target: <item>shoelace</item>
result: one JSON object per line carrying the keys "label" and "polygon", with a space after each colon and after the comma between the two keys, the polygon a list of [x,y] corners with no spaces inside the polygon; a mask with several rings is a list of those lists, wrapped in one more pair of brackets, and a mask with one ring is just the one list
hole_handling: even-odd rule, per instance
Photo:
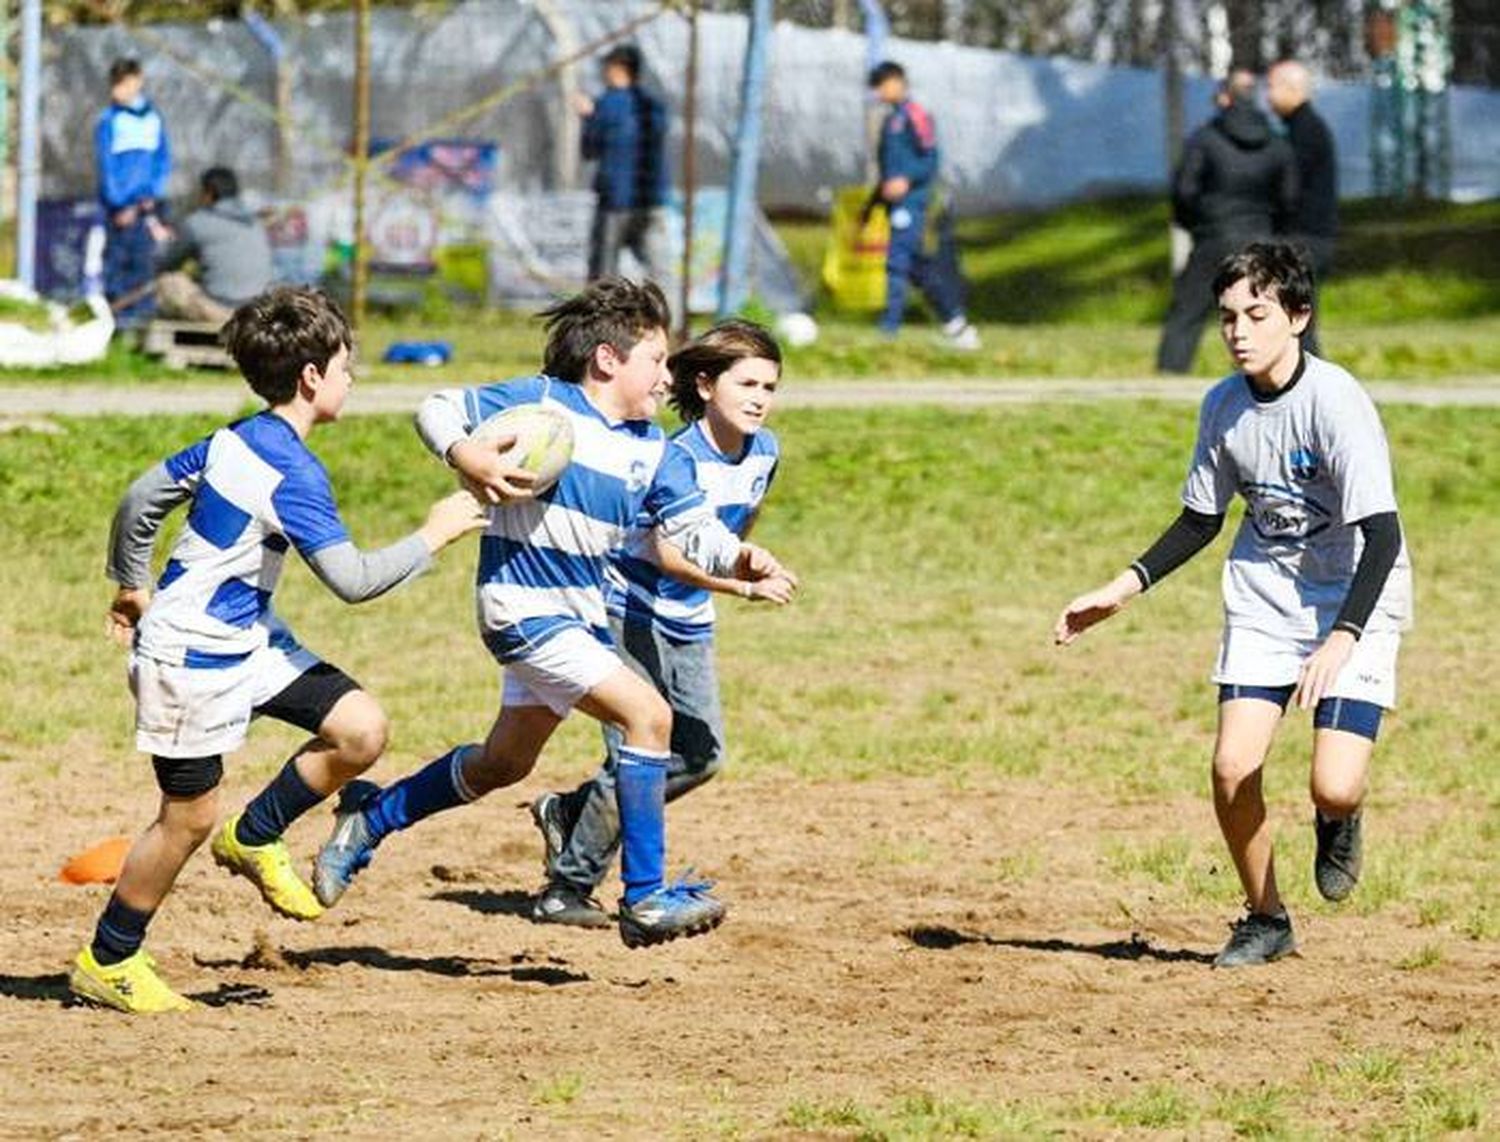
{"label": "shoelace", "polygon": [[691,880],[695,870],[688,868],[673,883],[667,886],[664,891],[672,896],[690,899],[707,894],[714,886],[715,882],[707,879]]}
{"label": "shoelace", "polygon": [[1332,861],[1342,868],[1347,867],[1352,855],[1354,830],[1350,825],[1351,819],[1327,821],[1325,826],[1330,830],[1329,854]]}

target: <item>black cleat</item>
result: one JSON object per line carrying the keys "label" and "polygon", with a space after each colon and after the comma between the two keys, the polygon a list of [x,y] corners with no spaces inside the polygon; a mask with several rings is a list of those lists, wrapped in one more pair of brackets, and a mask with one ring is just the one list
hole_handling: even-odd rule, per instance
{"label": "black cleat", "polygon": [[1214,961],[1214,967],[1234,967],[1265,964],[1295,952],[1296,946],[1289,915],[1284,911],[1277,916],[1269,916],[1251,912],[1231,925],[1232,935]]}
{"label": "black cleat", "polygon": [[1328,819],[1320,812],[1315,812],[1316,855],[1315,864],[1315,880],[1319,892],[1327,901],[1338,902],[1349,896],[1358,882],[1362,868],[1362,828],[1361,813],[1357,811],[1344,819]]}
{"label": "black cleat", "polygon": [[553,877],[557,862],[568,842],[572,823],[567,820],[564,798],[559,793],[547,792],[538,797],[531,803],[530,810],[534,824],[542,836],[545,848],[544,865],[548,878]]}
{"label": "black cleat", "polygon": [[597,900],[582,890],[567,882],[557,881],[546,885],[533,902],[530,916],[534,922],[594,929],[610,926],[610,917]]}

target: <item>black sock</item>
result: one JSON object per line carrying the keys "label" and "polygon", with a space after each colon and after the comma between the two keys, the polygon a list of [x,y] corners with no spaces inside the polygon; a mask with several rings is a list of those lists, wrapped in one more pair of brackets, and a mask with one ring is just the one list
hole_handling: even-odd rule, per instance
{"label": "black sock", "polygon": [[122,902],[116,894],[112,894],[97,924],[91,948],[96,962],[103,966],[113,965],[127,959],[138,951],[143,943],[146,931],[154,913],[140,911]]}
{"label": "black sock", "polygon": [[322,801],[324,797],[310,789],[296,768],[295,759],[289,759],[274,779],[246,806],[236,828],[236,838],[242,845],[261,846],[277,840],[292,822]]}

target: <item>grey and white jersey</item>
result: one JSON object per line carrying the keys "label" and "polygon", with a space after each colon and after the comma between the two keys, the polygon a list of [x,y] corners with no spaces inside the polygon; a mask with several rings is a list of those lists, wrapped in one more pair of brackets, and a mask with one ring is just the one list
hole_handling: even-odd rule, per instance
{"label": "grey and white jersey", "polygon": [[[1357,522],[1369,516],[1397,510],[1387,439],[1376,408],[1366,392],[1344,369],[1306,354],[1300,378],[1272,401],[1257,401],[1246,378],[1236,372],[1215,385],[1203,400],[1195,454],[1182,493],[1183,505],[1198,512],[1222,515],[1238,492],[1248,505],[1221,578],[1227,624],[1286,638],[1312,639],[1326,637],[1345,599],[1364,544]],[[1412,606],[1411,569],[1403,537],[1402,548],[1366,630],[1400,630],[1410,625]]]}

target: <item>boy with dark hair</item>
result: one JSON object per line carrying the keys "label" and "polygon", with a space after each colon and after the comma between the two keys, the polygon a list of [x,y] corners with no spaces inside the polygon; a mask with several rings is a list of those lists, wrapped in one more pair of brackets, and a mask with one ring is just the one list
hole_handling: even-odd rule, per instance
{"label": "boy with dark hair", "polygon": [[[670,708],[655,689],[622,661],[609,632],[604,590],[607,560],[637,525],[651,529],[658,540],[710,574],[763,580],[782,572],[768,553],[743,543],[715,517],[697,484],[690,455],[669,445],[652,420],[666,386],[668,306],[658,287],[609,277],[548,310],[547,374],[431,395],[419,407],[417,428],[425,444],[493,503],[476,579],[482,641],[505,670],[502,706],[484,742],[456,746],[421,770],[382,790],[352,788],[336,814],[334,833],[317,858],[314,885],[325,905],[337,900],[386,835],[520,781],[531,771],[550,736],[573,708],[621,729],[616,794],[623,838],[620,936],[631,947],[705,933],[721,921],[725,909],[703,883],[666,883],[664,810],[672,719]],[[534,500],[519,494],[493,447],[469,439],[477,425],[500,410],[536,403],[569,417],[576,440],[572,459],[555,486]]]}
{"label": "boy with dark hair", "polygon": [[1246,499],[1246,512],[1224,571],[1225,626],[1214,680],[1219,686],[1219,724],[1212,771],[1216,812],[1250,909],[1214,962],[1225,967],[1270,962],[1296,949],[1291,924],[1278,890],[1261,783],[1263,763],[1287,704],[1315,711],[1310,793],[1315,805],[1316,885],[1325,899],[1340,901],[1354,889],[1362,867],[1361,806],[1382,712],[1396,703],[1396,652],[1411,615],[1411,574],[1397,510],[1387,441],[1375,405],[1349,373],[1300,349],[1299,337],[1311,319],[1312,279],[1305,253],[1286,242],[1252,243],[1222,262],[1213,282],[1223,338],[1237,369],[1206,394],[1180,516],[1148,551],[1112,582],[1071,602],[1056,623],[1055,638],[1062,645],[1114,614],[1213,540],[1236,493]]}
{"label": "boy with dark hair", "polygon": [[104,279],[106,296],[115,307],[116,322],[123,328],[149,319],[154,308],[152,259],[155,244],[167,237],[168,231],[162,220],[171,162],[170,148],[162,116],[144,94],[144,77],[138,60],[117,58],[109,68],[110,102],[97,119],[94,135],[95,164],[98,193],[105,217]]}
{"label": "boy with dark hair", "polygon": [[[671,707],[672,725],[665,795],[668,802],[708,782],[724,765],[724,727],[715,664],[713,592],[785,604],[796,590],[796,578],[787,572],[759,580],[711,576],[697,569],[642,530],[611,557],[606,601],[611,632],[625,662],[653,685]],[[687,424],[672,437],[672,446],[689,453],[709,508],[743,540],[749,535],[777,470],[780,446],[766,424],[780,380],[781,352],[774,338],[760,325],[734,319],[719,324],[681,348],[667,361],[672,377],[669,401]],[[566,794],[545,793],[533,803],[532,814],[546,845],[547,883],[533,904],[536,921],[591,928],[607,926],[609,917],[592,895],[609,870],[621,837],[615,790],[622,736],[616,726],[603,726],[607,760],[592,778]]]}
{"label": "boy with dark hair", "polygon": [[[179,234],[156,254],[158,308],[163,316],[222,325],[237,307],[269,287],[274,273],[270,240],[260,220],[240,201],[238,180],[233,169],[220,166],[207,169],[200,178],[200,206],[183,221]],[[189,260],[197,263],[199,271],[197,280],[181,269]]]}
{"label": "boy with dark hair", "polygon": [[[297,920],[315,919],[323,909],[295,870],[281,836],[290,823],[374,763],[384,749],[388,723],[379,705],[348,676],[301,646],[270,606],[286,551],[293,546],[321,580],[347,603],[371,599],[426,569],[437,551],[484,521],[472,495],[460,492],[434,504],[423,527],[392,546],[367,554],[353,544],[335,505],[326,471],[304,443],[316,425],[337,421],[349,389],[350,330],[338,308],[319,292],[283,288],[241,307],[225,330],[226,345],[266,410],[220,429],[153,467],[133,483],[114,517],[107,573],[120,585],[108,616],[114,635],[131,646],[130,681],[137,704],[137,747],[151,754],[162,799],[156,820],[132,847],[91,943],[73,961],[70,989],[84,999],[138,1014],[179,1010],[192,1005],[163,982],[142,946],[147,926],[187,861],[215,827],[223,754],[241,746],[252,718],[266,714],[313,734],[262,791],[213,838],[214,861],[251,880],[274,910]],[[187,502],[191,512],[152,595],[148,586],[153,542],[167,514]]]}
{"label": "boy with dark hair", "polygon": [[913,282],[924,292],[941,322],[944,335],[952,348],[967,350],[979,349],[978,333],[964,315],[963,294],[949,218],[937,219],[938,249],[930,254],[928,236],[932,193],[937,181],[940,159],[934,120],[927,110],[910,97],[906,74],[900,64],[886,60],[870,70],[867,84],[890,109],[882,125],[878,150],[878,181],[871,195],[870,208],[880,204],[887,212],[890,228],[887,262],[887,302],[879,327],[886,336],[895,337],[903,320],[910,286]]}

